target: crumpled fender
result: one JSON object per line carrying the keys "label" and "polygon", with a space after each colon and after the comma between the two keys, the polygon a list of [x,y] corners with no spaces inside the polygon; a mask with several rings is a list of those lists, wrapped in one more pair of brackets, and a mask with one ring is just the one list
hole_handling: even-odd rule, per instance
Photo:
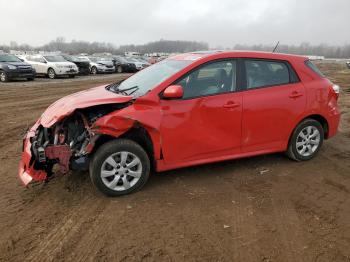
{"label": "crumpled fender", "polygon": [[126,132],[131,128],[141,126],[146,129],[151,138],[153,145],[154,155],[155,159],[160,159],[161,153],[161,139],[159,130],[160,128],[161,116],[161,112],[160,107],[158,102],[146,99],[139,98],[130,106],[118,111],[115,111],[98,119],[92,127],[92,131],[95,133],[108,135],[116,137],[120,136]]}

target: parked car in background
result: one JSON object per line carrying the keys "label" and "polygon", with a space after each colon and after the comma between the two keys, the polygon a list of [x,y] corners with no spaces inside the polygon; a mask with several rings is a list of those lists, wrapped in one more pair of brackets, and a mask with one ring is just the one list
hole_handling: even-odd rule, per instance
{"label": "parked car in background", "polygon": [[146,61],[142,59],[134,57],[127,57],[127,59],[129,62],[134,64],[137,70],[141,70],[149,66],[151,64]]}
{"label": "parked car in background", "polygon": [[73,63],[66,60],[60,55],[25,55],[27,56],[21,56],[22,60],[23,59],[27,62],[32,65],[38,75],[44,75],[52,79],[53,79],[59,76],[67,76],[73,79],[77,75],[79,71],[77,66]]}
{"label": "parked car in background", "polygon": [[347,62],[346,63],[347,66],[350,70],[350,61],[349,61]]}
{"label": "parked car in background", "polygon": [[154,64],[158,62],[157,57],[148,57],[144,59],[146,60],[146,61],[151,64]]}
{"label": "parked car in background", "polygon": [[0,53],[0,81],[2,82],[6,82],[16,78],[25,78],[30,81],[34,80],[36,73],[35,69],[29,64],[25,62],[24,62],[14,55],[9,54],[5,53]]}
{"label": "parked car in background", "polygon": [[84,57],[79,57],[86,60],[90,62],[90,70],[91,74],[106,73],[113,73],[115,72],[115,68],[111,59],[106,58],[94,57],[90,56],[86,57],[82,56]]}
{"label": "parked car in background", "polygon": [[130,62],[126,59],[124,57],[118,56],[112,56],[111,58],[114,64],[117,73],[133,73],[138,71],[134,63]]}
{"label": "parked car in background", "polygon": [[306,161],[316,156],[324,141],[336,135],[340,119],[340,112],[338,106],[339,87],[326,78],[307,57],[263,52],[216,52],[212,51],[184,54],[171,57],[149,67],[131,76],[123,81],[86,90],[61,99],[48,107],[24,138],[22,158],[19,167],[19,177],[25,186],[33,180],[42,181],[52,174],[52,167],[57,163],[63,173],[69,170],[90,170],[90,177],[94,186],[106,195],[115,196],[127,194],[138,190],[147,182],[151,170],[162,171],[207,163],[284,151],[292,159],[298,161]]}
{"label": "parked car in background", "polygon": [[79,74],[82,75],[86,75],[90,74],[90,62],[80,58],[76,56],[66,55],[62,55],[62,57],[66,60],[75,64],[78,68]]}

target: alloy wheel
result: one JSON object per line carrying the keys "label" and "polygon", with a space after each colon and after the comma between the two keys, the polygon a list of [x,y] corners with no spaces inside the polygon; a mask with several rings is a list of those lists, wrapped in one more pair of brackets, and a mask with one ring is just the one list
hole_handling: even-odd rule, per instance
{"label": "alloy wheel", "polygon": [[298,153],[302,156],[307,157],[313,154],[318,148],[320,144],[321,138],[321,136],[319,130],[314,126],[308,126],[304,128],[303,128],[298,135],[296,141],[296,148]]}
{"label": "alloy wheel", "polygon": [[53,69],[49,69],[48,74],[48,75],[50,79],[54,79],[55,77],[55,73]]}
{"label": "alloy wheel", "polygon": [[134,154],[130,152],[125,151],[121,151],[111,155],[104,161],[101,167],[101,171],[100,175],[103,183],[110,189],[116,191],[122,191],[127,190],[132,187],[138,182],[141,177],[142,173],[142,164],[140,158]]}

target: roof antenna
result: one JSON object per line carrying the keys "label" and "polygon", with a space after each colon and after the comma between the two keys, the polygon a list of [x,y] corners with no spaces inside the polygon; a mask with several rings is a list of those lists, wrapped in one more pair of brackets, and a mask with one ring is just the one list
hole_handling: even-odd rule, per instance
{"label": "roof antenna", "polygon": [[272,52],[273,54],[275,52],[279,45],[280,41],[278,41],[275,47]]}

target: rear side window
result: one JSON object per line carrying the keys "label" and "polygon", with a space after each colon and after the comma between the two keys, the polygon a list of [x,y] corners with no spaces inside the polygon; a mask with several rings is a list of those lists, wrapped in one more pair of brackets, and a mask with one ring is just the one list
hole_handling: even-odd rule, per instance
{"label": "rear side window", "polygon": [[305,63],[307,67],[308,67],[314,72],[321,77],[325,77],[325,75],[318,69],[316,65],[315,65],[309,60],[308,59]]}
{"label": "rear side window", "polygon": [[246,76],[247,85],[247,89],[259,88],[260,87],[279,85],[287,84],[292,82],[289,69],[288,65],[284,62],[273,61],[255,60],[245,60]]}

